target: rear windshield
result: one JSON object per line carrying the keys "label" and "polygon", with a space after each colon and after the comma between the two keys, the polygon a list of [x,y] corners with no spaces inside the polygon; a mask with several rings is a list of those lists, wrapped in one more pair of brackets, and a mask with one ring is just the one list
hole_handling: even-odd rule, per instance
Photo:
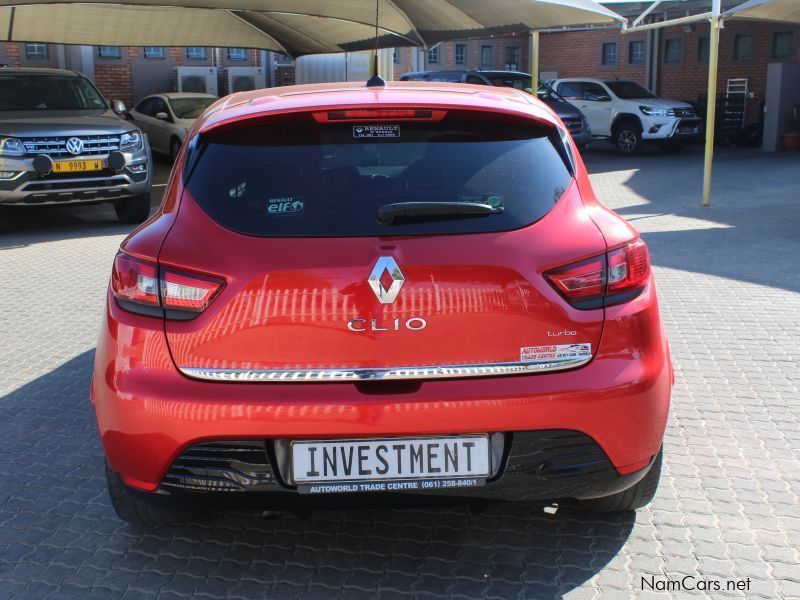
{"label": "rear windshield", "polygon": [[[560,143],[552,129],[523,124],[469,119],[447,115],[443,120],[390,123],[318,123],[306,114],[299,120],[210,133],[199,142],[194,161],[188,169],[188,191],[212,219],[238,232],[260,236],[378,236],[486,232],[518,229],[543,218],[563,195],[572,177],[556,145]],[[480,203],[499,209],[490,214],[430,216],[398,219],[389,224],[380,224],[376,217],[381,205],[408,202]]]}

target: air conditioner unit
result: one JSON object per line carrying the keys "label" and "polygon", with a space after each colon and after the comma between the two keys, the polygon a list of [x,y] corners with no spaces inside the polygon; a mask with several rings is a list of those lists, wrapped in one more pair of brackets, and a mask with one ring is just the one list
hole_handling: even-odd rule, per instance
{"label": "air conditioner unit", "polygon": [[227,70],[227,89],[228,93],[242,92],[249,91],[266,87],[266,79],[264,67],[229,67]]}
{"label": "air conditioner unit", "polygon": [[217,67],[177,67],[176,71],[177,79],[177,91],[182,92],[205,93],[218,96],[218,90]]}

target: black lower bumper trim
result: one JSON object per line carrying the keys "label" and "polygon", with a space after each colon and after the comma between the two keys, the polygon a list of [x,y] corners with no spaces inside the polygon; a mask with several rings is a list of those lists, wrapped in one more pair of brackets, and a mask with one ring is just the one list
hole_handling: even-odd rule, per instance
{"label": "black lower bumper trim", "polygon": [[[536,501],[566,499],[586,499],[606,496],[625,490],[639,481],[649,470],[649,466],[631,474],[619,475],[602,449],[592,438],[580,432],[564,430],[513,432],[505,434],[502,464],[498,474],[483,486],[412,492],[414,496],[453,496],[478,499],[512,501]],[[232,440],[200,443],[185,449],[168,470],[156,494],[141,493],[146,496],[186,500],[238,505],[245,498],[265,507],[300,501],[296,488],[285,483],[275,465],[275,456],[272,440]],[[316,496],[319,502],[327,502],[331,495]],[[399,492],[372,494],[392,497]],[[347,493],[336,496],[355,496]]]}

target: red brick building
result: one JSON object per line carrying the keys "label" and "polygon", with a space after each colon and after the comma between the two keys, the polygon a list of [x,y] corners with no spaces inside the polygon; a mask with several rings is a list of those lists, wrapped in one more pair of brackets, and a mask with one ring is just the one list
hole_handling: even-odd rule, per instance
{"label": "red brick building", "polygon": [[[655,31],[627,34],[607,30],[555,33],[542,36],[540,55],[540,73],[547,78],[585,76],[631,79],[640,82],[661,96],[696,103],[707,93],[709,24],[699,23],[680,27],[671,27]],[[745,79],[748,91],[747,122],[758,122],[760,106],[766,91],[767,65],[771,62],[800,62],[800,28],[775,24],[740,21],[727,22],[721,33],[717,93],[724,94],[731,79]]]}
{"label": "red brick building", "polygon": [[414,48],[399,48],[395,50],[394,71],[394,78],[398,79],[405,72],[416,70],[478,70],[507,70],[528,71],[530,67],[530,58],[528,34],[498,38],[463,40],[441,43],[426,51]]}
{"label": "red brick building", "polygon": [[[619,29],[601,28],[541,33],[539,54],[540,76],[544,79],[563,77],[589,77],[630,79],[641,83],[659,95],[698,104],[707,92],[709,37],[709,26],[706,21],[688,25],[633,33],[622,33]],[[800,62],[800,27],[751,21],[728,21],[722,31],[719,52],[718,93],[724,94],[731,79],[745,79],[748,91],[746,122],[751,123],[759,121],[761,104],[766,94],[767,65],[772,62]],[[530,71],[529,35],[514,37],[446,42],[435,47],[426,53],[415,49],[397,49],[394,76],[413,70],[502,69]],[[685,2],[665,2],[645,20],[649,23],[710,11],[710,0],[689,0]],[[632,22],[650,3],[645,1],[611,5]],[[741,0],[726,0],[725,8],[738,4]]]}
{"label": "red brick building", "polygon": [[227,70],[232,67],[262,66],[265,61],[265,52],[241,48],[180,47],[133,47],[105,46],[83,47],[90,52],[90,64],[72,65],[69,57],[71,50],[79,48],[53,44],[0,42],[0,65],[19,67],[73,68],[88,75],[107,98],[121,99],[128,106],[151,93],[177,90],[176,67],[218,67],[217,92],[221,95],[227,94]]}

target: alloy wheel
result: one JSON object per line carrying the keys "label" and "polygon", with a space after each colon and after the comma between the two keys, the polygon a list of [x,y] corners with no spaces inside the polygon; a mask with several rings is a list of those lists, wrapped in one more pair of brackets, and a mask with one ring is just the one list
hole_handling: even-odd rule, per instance
{"label": "alloy wheel", "polygon": [[625,153],[630,153],[634,152],[638,144],[637,134],[633,131],[628,129],[624,129],[619,132],[617,140],[619,149]]}

